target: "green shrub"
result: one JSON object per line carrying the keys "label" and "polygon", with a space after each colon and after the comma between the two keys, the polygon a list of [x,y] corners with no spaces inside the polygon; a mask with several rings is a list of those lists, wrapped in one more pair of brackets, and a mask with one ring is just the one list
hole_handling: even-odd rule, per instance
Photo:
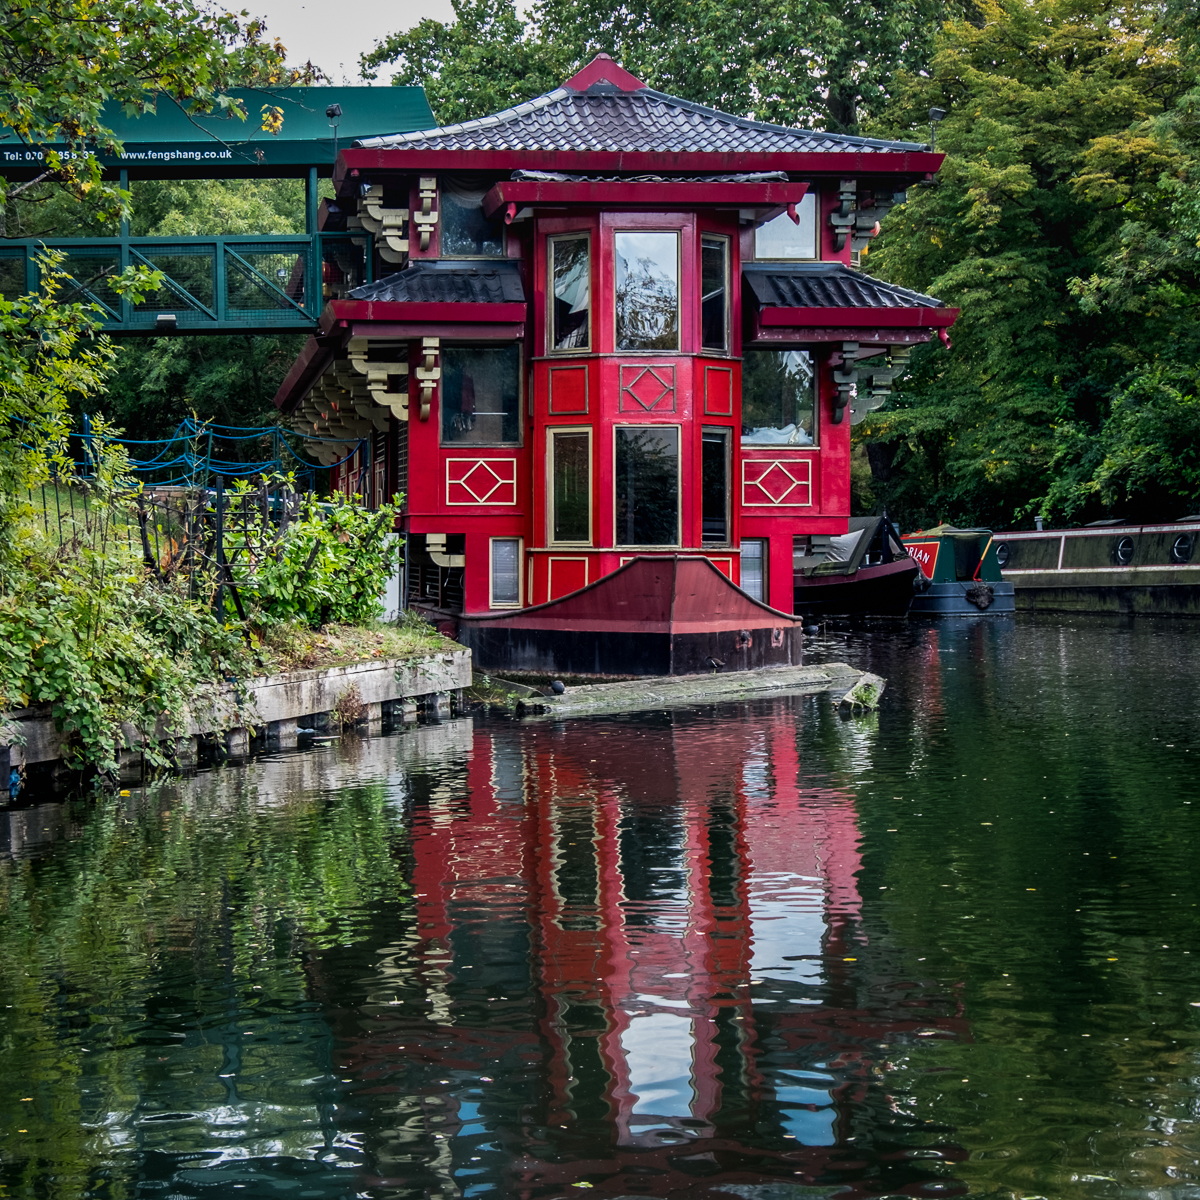
{"label": "green shrub", "polygon": [[[274,545],[250,544],[253,538],[244,532],[234,532],[226,538],[226,554],[250,620],[266,625],[299,620],[316,629],[330,623],[355,624],[372,622],[383,613],[381,597],[386,581],[397,569],[400,548],[392,536],[397,508],[386,504],[373,513],[340,493],[325,502],[306,501],[299,520],[292,522]],[[233,610],[232,600],[226,602],[227,613]]]}

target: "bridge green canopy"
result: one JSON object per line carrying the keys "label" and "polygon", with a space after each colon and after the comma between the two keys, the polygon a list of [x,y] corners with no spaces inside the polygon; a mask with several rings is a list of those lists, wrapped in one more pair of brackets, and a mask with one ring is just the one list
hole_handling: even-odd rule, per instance
{"label": "bridge green canopy", "polygon": [[[293,87],[241,89],[229,93],[242,101],[248,115],[244,122],[219,109],[207,115],[193,115],[166,97],[159,98],[156,112],[130,117],[114,104],[105,112],[105,123],[124,144],[122,155],[101,155],[106,177],[126,170],[130,179],[269,177],[305,175],[312,166],[329,175],[335,158],[335,135],[325,109],[337,103],[341,108],[336,137],[338,150],[350,145],[354,139],[427,129],[437,125],[421,87],[361,86],[357,87]],[[42,171],[42,151],[25,145],[10,129],[0,129],[0,174],[11,180],[30,179]],[[283,125],[277,135],[262,130],[263,108],[277,108],[283,111]]]}

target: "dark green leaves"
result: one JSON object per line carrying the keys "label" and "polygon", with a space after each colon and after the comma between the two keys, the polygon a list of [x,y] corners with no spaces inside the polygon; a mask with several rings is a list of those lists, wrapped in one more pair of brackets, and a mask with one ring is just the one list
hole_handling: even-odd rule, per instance
{"label": "dark green leaves", "polygon": [[445,124],[483,116],[554,89],[599,52],[605,52],[650,86],[696,102],[772,122],[856,133],[861,117],[880,112],[891,93],[897,70],[920,70],[928,62],[935,33],[945,15],[964,11],[962,0],[887,0],[850,4],[833,0],[813,0],[803,5],[774,0],[751,4],[740,0],[650,0],[616,7],[594,0],[540,0],[523,21],[512,0],[455,0],[455,24],[425,20],[407,32],[390,35],[362,59],[365,70],[396,63],[396,83],[424,85],[437,119]]}
{"label": "dark green leaves", "polygon": [[[877,479],[873,498],[910,526],[945,519],[1003,525],[1041,513],[1086,519],[1139,512],[1162,519],[1184,514],[1191,502],[1178,492],[1165,512],[1161,488],[1146,492],[1134,467],[1095,476],[1127,419],[1109,425],[1134,381],[1164,355],[1178,362],[1188,296],[1195,295],[1195,256],[1182,245],[1194,158],[1171,116],[1192,81],[1175,44],[1165,34],[1157,5],[1120,6],[1102,0],[981,3],[982,23],[950,22],[939,37],[929,77],[906,76],[903,90],[871,132],[906,137],[924,125],[931,104],[948,109],[937,139],[947,158],[934,186],[910,188],[908,203],[891,213],[866,269],[933,294],[962,309],[949,354],[934,348],[914,357],[914,369],[890,405],[864,422],[860,436],[889,446],[891,479]],[[1155,384],[1159,415],[1172,390],[1182,398],[1192,386],[1177,379],[1165,391]]]}

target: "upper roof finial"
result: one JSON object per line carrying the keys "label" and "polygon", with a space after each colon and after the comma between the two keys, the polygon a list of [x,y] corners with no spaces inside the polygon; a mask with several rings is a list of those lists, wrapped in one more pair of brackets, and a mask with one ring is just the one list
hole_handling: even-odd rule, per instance
{"label": "upper roof finial", "polygon": [[565,88],[580,92],[585,91],[594,84],[604,82],[614,86],[620,90],[630,92],[644,89],[647,85],[620,66],[606,53],[600,52],[591,61],[564,84]]}

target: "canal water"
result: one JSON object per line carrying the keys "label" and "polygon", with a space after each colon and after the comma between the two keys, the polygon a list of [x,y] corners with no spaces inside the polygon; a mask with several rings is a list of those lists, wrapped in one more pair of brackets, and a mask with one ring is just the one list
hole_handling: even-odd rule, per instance
{"label": "canal water", "polygon": [[890,679],[878,714],[845,720],[823,694],[574,720],[462,719],[256,761],[100,801],[31,803],[0,813],[0,1195],[24,1198],[561,1198],[581,1196],[781,1200],[815,1197],[1200,1197],[1200,625],[997,619],[828,634],[809,647],[811,659],[850,660]]}

